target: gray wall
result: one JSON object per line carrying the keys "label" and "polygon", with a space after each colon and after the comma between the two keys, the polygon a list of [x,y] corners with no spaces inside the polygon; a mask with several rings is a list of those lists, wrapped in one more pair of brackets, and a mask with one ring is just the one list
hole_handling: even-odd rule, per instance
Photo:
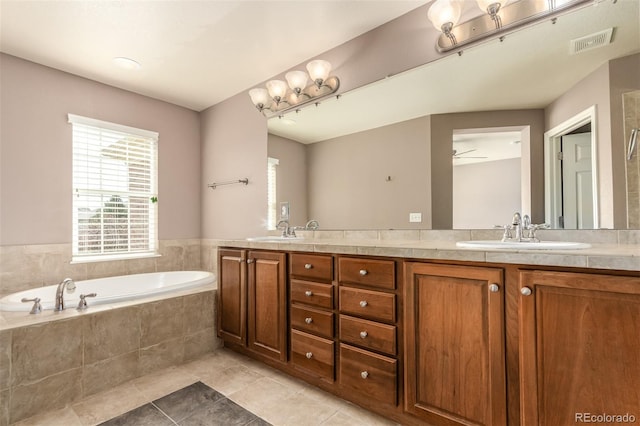
{"label": "gray wall", "polygon": [[82,78],[4,54],[0,54],[0,84],[2,88],[0,134],[0,245],[16,245],[70,243],[72,236],[72,130],[66,119],[69,113],[159,132],[159,239],[200,238],[200,138],[198,113],[184,108]]}
{"label": "gray wall", "polygon": [[[308,192],[313,195],[309,200],[309,217],[318,220],[323,229],[384,229],[431,228],[431,177],[429,172],[430,156],[429,134],[430,130],[430,117],[422,117],[417,119],[312,144],[308,146]],[[410,212],[422,212],[422,223],[409,223]]]}
{"label": "gray wall", "polygon": [[281,202],[290,202],[290,213],[289,224],[296,226],[304,226],[309,219],[307,208],[308,204],[307,173],[307,146],[292,140],[269,134],[268,137],[268,156],[273,157],[278,159],[276,184],[277,188],[276,194],[277,206]]}
{"label": "gray wall", "polygon": [[521,210],[521,186],[519,180],[508,178],[512,176],[519,176],[521,172],[521,158],[516,158],[455,166],[453,168],[453,229],[483,229],[492,228],[497,224],[507,224],[512,219],[513,213]]}

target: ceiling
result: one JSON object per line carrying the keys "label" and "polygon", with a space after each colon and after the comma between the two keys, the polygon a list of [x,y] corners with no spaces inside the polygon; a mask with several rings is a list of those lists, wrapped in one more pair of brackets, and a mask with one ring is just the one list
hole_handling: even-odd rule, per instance
{"label": "ceiling", "polygon": [[[563,15],[553,25],[548,19],[507,36],[502,43],[496,39],[465,49],[460,57],[456,53],[414,69],[351,91],[322,101],[319,107],[306,107],[299,113],[288,113],[283,119],[271,118],[268,124],[270,133],[305,143],[312,143],[427,115],[444,113],[517,109],[544,108],[608,60],[640,52],[640,0],[623,0],[618,2],[602,1]],[[574,55],[570,54],[570,41],[612,27],[614,28],[612,43]]]}
{"label": "ceiling", "polygon": [[[52,0],[0,0],[0,51],[18,57],[117,87],[200,111],[250,88],[276,75],[425,4],[429,0],[413,1],[383,0],[326,1],[302,0],[223,1],[219,0],[121,1],[89,0],[72,1]],[[128,57],[141,63],[141,70],[126,70],[116,67],[111,60],[115,57]]]}

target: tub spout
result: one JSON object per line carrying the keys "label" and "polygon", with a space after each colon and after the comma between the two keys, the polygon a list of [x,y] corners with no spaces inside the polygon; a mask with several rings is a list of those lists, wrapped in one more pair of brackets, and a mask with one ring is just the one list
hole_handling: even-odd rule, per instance
{"label": "tub spout", "polygon": [[64,300],[64,292],[66,288],[71,291],[75,290],[75,285],[74,281],[70,278],[66,278],[57,286],[55,300],[54,311],[61,311],[65,309]]}

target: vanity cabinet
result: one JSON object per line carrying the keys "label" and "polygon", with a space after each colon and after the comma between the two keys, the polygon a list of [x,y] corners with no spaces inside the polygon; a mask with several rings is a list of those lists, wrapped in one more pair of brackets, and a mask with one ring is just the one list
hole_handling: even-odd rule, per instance
{"label": "vanity cabinet", "polygon": [[[619,276],[543,271],[525,271],[520,273],[518,302],[521,421],[522,426],[572,424],[580,422],[578,416],[593,415],[634,415],[636,419],[640,418],[640,277]],[[599,423],[614,423],[613,419]]]}
{"label": "vanity cabinet", "polygon": [[499,268],[405,262],[404,304],[405,334],[405,411],[431,424],[446,424],[503,425],[507,423],[505,352],[504,291],[503,270]]}
{"label": "vanity cabinet", "polygon": [[219,254],[219,271],[218,290],[219,294],[218,317],[218,336],[227,342],[239,345],[246,346],[249,350],[280,362],[285,362],[287,358],[287,324],[286,253],[224,249],[220,249]]}
{"label": "vanity cabinet", "polygon": [[398,373],[399,367],[397,341],[398,328],[397,323],[397,299],[396,262],[392,260],[342,256],[338,258],[339,304],[339,386],[348,393],[378,404],[382,403],[394,407],[398,404]]}
{"label": "vanity cabinet", "polygon": [[323,255],[291,253],[290,257],[289,270],[291,333],[291,362],[293,367],[307,375],[331,383],[335,380],[334,302],[335,298],[333,281],[334,273],[332,255]]}

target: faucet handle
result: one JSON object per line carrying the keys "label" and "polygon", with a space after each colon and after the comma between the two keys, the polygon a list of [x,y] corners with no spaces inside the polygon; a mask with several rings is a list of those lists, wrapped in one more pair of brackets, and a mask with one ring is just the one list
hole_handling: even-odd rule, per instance
{"label": "faucet handle", "polygon": [[512,238],[511,232],[510,232],[513,228],[511,224],[506,224],[508,225],[494,225],[494,228],[501,229],[505,230],[504,231],[501,242],[504,242]]}
{"label": "faucet handle", "polygon": [[41,302],[40,304],[41,299],[37,297],[36,297],[32,299],[22,298],[21,301],[22,303],[32,302],[34,303],[30,312],[30,314],[36,314],[41,313],[42,309]]}
{"label": "faucet handle", "polygon": [[98,293],[90,293],[88,294],[80,294],[80,298],[79,303],[77,307],[77,310],[83,310],[88,308],[88,305],[86,299],[88,297],[96,297]]}
{"label": "faucet handle", "polygon": [[544,223],[542,224],[532,224],[528,227],[529,233],[529,237],[532,241],[536,242],[540,242],[539,241],[535,234],[537,230],[542,229],[549,229],[551,225]]}

